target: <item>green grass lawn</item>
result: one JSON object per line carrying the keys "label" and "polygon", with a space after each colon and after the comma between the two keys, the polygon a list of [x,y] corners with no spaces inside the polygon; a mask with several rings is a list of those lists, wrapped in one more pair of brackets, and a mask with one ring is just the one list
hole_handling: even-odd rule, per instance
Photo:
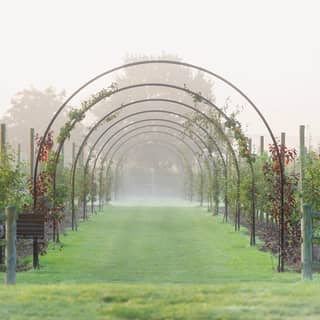
{"label": "green grass lawn", "polygon": [[299,274],[293,273],[278,274],[273,269],[277,262],[268,254],[248,246],[249,239],[245,232],[235,233],[231,225],[222,223],[220,218],[212,217],[203,209],[174,207],[170,208],[156,207],[108,207],[106,211],[81,224],[78,232],[69,232],[62,240],[62,249],[59,244],[51,248],[46,256],[41,257],[41,270],[20,273],[17,278],[18,284],[14,287],[0,286],[0,319],[176,319],[320,319],[320,284],[318,276],[312,283],[301,283]]}

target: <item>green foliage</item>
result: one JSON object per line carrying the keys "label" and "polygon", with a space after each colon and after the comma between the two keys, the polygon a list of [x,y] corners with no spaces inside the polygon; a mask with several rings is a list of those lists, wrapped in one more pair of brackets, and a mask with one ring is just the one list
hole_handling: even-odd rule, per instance
{"label": "green foliage", "polygon": [[268,190],[268,184],[265,178],[263,170],[263,166],[264,166],[266,162],[271,161],[268,157],[267,153],[265,153],[261,155],[256,155],[256,159],[254,163],[253,164],[255,180],[255,187],[256,203],[256,207],[261,211],[265,213],[269,211],[268,204],[268,200],[267,200],[265,195],[267,194]]}
{"label": "green foliage", "polygon": [[85,175],[84,169],[84,165],[82,163],[78,164],[77,169],[75,180],[75,197],[79,199],[80,202],[82,202],[87,198],[90,191],[91,181],[91,175],[88,173],[92,172],[89,169],[87,174]]}
{"label": "green foliage", "polygon": [[318,154],[313,151],[307,153],[306,157],[305,170],[305,176],[304,183],[303,198],[305,203],[311,204],[313,210],[320,211],[320,159]]}
{"label": "green foliage", "polygon": [[186,198],[187,199],[192,202],[194,199],[195,188],[194,185],[195,184],[194,179],[194,173],[192,169],[192,167],[184,158],[184,173],[183,178],[184,184],[183,182],[184,190],[184,194]]}
{"label": "green foliage", "polygon": [[5,207],[13,205],[20,209],[27,203],[31,203],[31,198],[28,193],[27,188],[27,178],[24,170],[23,169],[23,164],[19,165],[15,163],[15,158],[13,153],[8,146],[6,152],[0,152],[0,211],[4,212]]}
{"label": "green foliage", "polygon": [[252,193],[253,192],[252,187],[252,173],[249,165],[247,161],[243,162],[241,162],[240,167],[241,174],[240,187],[240,200],[242,208],[242,214],[246,216],[248,223],[252,213],[252,202],[253,198]]}
{"label": "green foliage", "polygon": [[254,155],[250,153],[250,151],[248,147],[249,140],[245,135],[243,132],[242,127],[239,121],[237,121],[235,117],[236,115],[233,113],[225,122],[224,124],[226,128],[230,129],[233,133],[233,137],[234,137],[238,144],[240,155],[241,157],[246,159],[250,162],[254,162],[256,160],[255,159]]}
{"label": "green foliage", "polygon": [[248,237],[243,233],[235,233],[231,225],[221,223],[220,218],[211,217],[202,210],[194,208],[108,208],[105,214],[96,216],[88,223],[80,224],[79,231],[62,238],[62,245],[52,246],[47,255],[41,259],[41,270],[18,273],[18,286],[9,287],[0,282],[0,319],[18,320],[30,318],[35,319],[128,319],[154,320],[159,319],[234,319],[245,320],[268,319],[272,320],[285,319],[317,319],[319,311],[319,275],[315,273],[315,283],[301,283],[299,274],[290,272],[280,275],[271,270],[270,254],[248,247]]}
{"label": "green foliage", "polygon": [[[117,89],[117,85],[113,82],[109,87],[105,89],[105,88],[92,95],[89,99],[82,102],[79,109],[74,108],[69,111],[68,116],[68,120],[60,129],[59,134],[57,138],[57,142],[60,143],[64,141],[69,138],[70,138],[71,132],[74,128],[76,124],[82,121],[85,117],[88,110],[93,106],[104,99],[111,96]],[[106,119],[109,121],[111,119]]]}

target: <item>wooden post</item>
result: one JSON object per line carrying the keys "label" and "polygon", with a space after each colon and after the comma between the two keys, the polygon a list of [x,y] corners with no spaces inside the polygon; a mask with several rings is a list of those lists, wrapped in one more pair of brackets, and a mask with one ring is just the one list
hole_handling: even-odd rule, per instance
{"label": "wooden post", "polygon": [[301,222],[302,234],[301,254],[302,276],[302,280],[307,281],[312,280],[312,219],[311,206],[308,204],[304,204],[303,207],[302,224]]}
{"label": "wooden post", "polygon": [[33,178],[34,172],[34,156],[35,152],[34,145],[35,136],[34,132],[34,128],[30,128],[30,177]]}
{"label": "wooden post", "polygon": [[301,196],[300,198],[301,200],[300,201],[301,213],[303,210],[303,203],[304,205],[303,196],[304,185],[305,167],[305,126],[301,124],[299,133],[300,141],[299,161],[300,165],[300,180],[299,187]]}
{"label": "wooden post", "polygon": [[281,132],[281,140],[280,142],[282,147],[281,150],[281,157],[284,168],[285,166],[285,156],[284,151],[286,144],[286,134],[283,132]]}
{"label": "wooden post", "polygon": [[[264,136],[260,136],[260,155],[262,156],[264,153]],[[259,213],[259,220],[262,222],[264,222],[264,214],[263,210],[259,210],[258,215]],[[268,218],[267,216],[267,220],[269,220]],[[268,217],[268,214],[267,215]]]}
{"label": "wooden post", "polygon": [[7,144],[6,137],[6,126],[5,124],[1,124],[1,129],[0,133],[1,139],[1,146],[0,144],[1,149],[1,153],[5,153],[6,151],[6,142]]}
{"label": "wooden post", "polygon": [[[30,175],[31,179],[33,179],[34,171],[34,163],[35,147],[34,143],[35,137],[35,133],[34,128],[30,128],[30,151],[29,155],[30,159],[29,158],[30,166]],[[35,236],[35,238],[33,238],[33,267],[34,269],[38,269],[39,267],[39,255],[38,240]]]}
{"label": "wooden post", "polygon": [[[252,201],[251,208],[251,224],[250,241],[250,245],[253,246],[256,244],[255,236],[256,230],[255,232],[256,222],[256,217],[257,211],[256,213],[255,205],[254,190],[252,192],[252,196],[251,203]],[[250,157],[252,154],[252,140],[253,139],[249,138],[248,142],[248,146]],[[254,178],[253,176],[252,179],[254,179]],[[253,180],[253,184],[254,182],[254,180]]]}
{"label": "wooden post", "polygon": [[84,145],[81,151],[79,158],[79,165],[82,167],[84,164],[84,149],[85,145]]}
{"label": "wooden post", "polygon": [[299,129],[300,145],[299,155],[300,171],[300,179],[299,188],[301,196],[300,201],[300,206],[302,215],[301,228],[302,240],[301,253],[302,275],[303,280],[312,280],[312,225],[311,210],[311,206],[304,204],[303,193],[304,187],[305,165],[305,126],[301,125]]}
{"label": "wooden post", "polygon": [[6,210],[6,276],[5,283],[9,285],[16,283],[16,218],[17,220],[16,211],[16,207],[8,207]]}
{"label": "wooden post", "polygon": [[260,136],[260,155],[263,155],[264,151],[264,136]]}
{"label": "wooden post", "polygon": [[281,132],[281,143],[284,147],[286,144],[286,133],[285,132]]}
{"label": "wooden post", "polygon": [[21,144],[18,144],[17,155],[17,165],[20,166],[21,162]]}
{"label": "wooden post", "polygon": [[61,167],[63,170],[64,166],[65,160],[64,162],[65,156],[65,145],[63,144],[61,151]]}
{"label": "wooden post", "polygon": [[99,212],[102,208],[102,172],[99,176],[99,187],[98,198],[99,208]]}
{"label": "wooden post", "polygon": [[249,137],[248,144],[250,154],[251,156],[252,150],[252,139],[250,138]]}
{"label": "wooden post", "polygon": [[[0,133],[0,151],[3,156],[5,155],[6,151],[6,126],[5,124],[1,124]],[[5,247],[0,245],[0,264],[4,264],[5,262]]]}
{"label": "wooden post", "polygon": [[[63,143],[61,150],[60,158],[58,160],[58,171],[60,172],[60,176],[58,175],[56,179],[60,179],[58,181],[59,184],[66,185],[66,183],[64,175],[64,166],[65,160],[64,162],[65,156],[65,146]],[[60,243],[60,222],[54,219],[53,226],[53,241],[55,242]]]}
{"label": "wooden post", "polygon": [[76,153],[76,145],[73,141],[72,146],[72,166],[74,164]]}

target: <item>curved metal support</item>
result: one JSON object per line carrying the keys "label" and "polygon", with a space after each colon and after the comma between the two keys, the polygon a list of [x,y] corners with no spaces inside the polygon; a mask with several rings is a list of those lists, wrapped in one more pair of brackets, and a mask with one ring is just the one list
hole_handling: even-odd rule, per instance
{"label": "curved metal support", "polygon": [[[72,218],[72,229],[74,229],[75,225],[75,211],[74,200],[75,182],[75,175],[76,165],[80,155],[81,149],[79,148],[72,170],[72,179],[71,183],[72,187],[71,192],[71,200]],[[113,137],[114,136],[122,130],[118,130],[113,136],[112,135],[108,141],[112,139]],[[92,176],[91,180],[93,181],[94,178]],[[179,131],[179,132],[183,134],[183,131]],[[193,143],[196,143],[193,141],[192,139]],[[99,156],[98,154],[97,159]],[[172,129],[174,130],[173,127]],[[95,164],[96,166],[96,161]],[[94,168],[93,171],[94,173]]]}
{"label": "curved metal support", "polygon": [[[94,179],[93,173],[94,173],[97,161],[100,155],[103,150],[103,148],[102,148],[96,158],[96,159],[93,170],[91,171],[93,172],[91,178],[92,182]],[[167,121],[163,119],[147,119],[150,121],[157,121],[155,120],[177,124],[176,122],[168,120]],[[174,128],[167,126],[162,126],[158,124],[159,125],[152,125],[154,126],[170,128],[171,129],[177,131],[182,134],[184,134],[184,132],[175,128]],[[112,135],[104,145],[104,148],[110,140],[120,132],[124,129],[122,128]],[[189,136],[190,140],[194,143],[196,143],[196,141]],[[198,136],[201,140],[204,145],[205,147],[206,145],[202,138]],[[145,119],[143,120],[136,123],[148,121]],[[74,183],[72,183],[72,189],[74,189]],[[135,123],[131,124],[129,126],[137,124]],[[210,156],[211,158],[214,163],[214,161],[211,155]],[[198,145],[201,151],[203,151],[202,150],[199,145]],[[74,173],[73,175],[73,182],[74,180]],[[127,134],[129,133],[131,132],[127,132]],[[150,126],[151,125],[147,126],[150,127]],[[128,125],[127,127],[129,127]]]}
{"label": "curved metal support", "polygon": [[[159,83],[144,83],[142,84],[138,84],[125,87],[118,89],[114,92],[112,94],[135,88],[150,86],[160,87],[164,87],[179,90],[197,97],[204,101],[208,105],[213,108],[221,115],[227,120],[231,120],[223,111],[209,100],[203,97],[198,93],[192,91],[184,87],[180,87],[175,85]],[[240,195],[238,191],[237,196],[238,207],[236,210],[237,214],[237,222],[234,229],[239,230],[240,228]],[[224,135],[224,132],[221,127],[216,125],[214,121],[208,117],[207,117],[210,122],[214,125],[221,135]],[[236,156],[232,147],[228,139],[226,141],[229,147],[234,159],[236,159]],[[57,163],[59,156],[61,148],[58,148],[58,153],[57,151],[55,163]],[[238,177],[240,175],[240,171],[237,163],[235,163],[237,170]],[[240,179],[238,179],[237,185],[237,189],[240,190]],[[86,109],[88,110],[94,106],[98,101],[97,101]],[[105,98],[102,94],[99,101]],[[195,108],[191,107],[192,110],[199,111]],[[73,127],[76,121],[70,125]],[[64,143],[64,140],[62,140],[60,145]],[[36,194],[35,196],[35,202],[36,200]],[[55,178],[54,183],[55,185]]]}
{"label": "curved metal support", "polygon": [[[147,110],[133,113],[126,116],[120,119],[114,123],[101,133],[92,146],[89,152],[85,166],[85,172],[87,172],[88,167],[93,151],[99,142],[110,129],[125,120],[137,115],[144,115],[150,113],[161,113],[178,116],[189,121],[193,121],[191,118],[179,113],[170,111],[162,110]],[[227,166],[221,150],[215,139],[211,136],[207,130],[197,123],[194,124],[200,129],[207,135],[209,140],[212,142],[220,157],[222,161],[224,167],[225,183],[225,220],[228,221],[228,199],[227,192],[228,188],[227,173]],[[97,128],[98,124],[94,125],[90,131],[84,139],[78,151],[79,155],[76,156],[76,160],[79,157],[84,145],[93,131]],[[184,128],[182,124],[171,120],[161,119],[147,119],[145,120],[137,121],[134,123],[138,123],[146,121],[162,121],[169,122]],[[110,113],[109,113],[101,119],[110,116]],[[126,108],[125,104],[122,108]],[[226,139],[229,138],[225,135]],[[237,159],[234,160],[237,161]]]}
{"label": "curved metal support", "polygon": [[[172,138],[173,138],[182,143],[189,149],[191,153],[195,154],[195,158],[198,164],[200,171],[201,177],[201,181],[204,176],[203,172],[204,172],[199,156],[196,155],[195,152],[191,146],[184,140],[178,136],[170,133],[166,131],[158,131],[160,130],[154,131],[149,130],[147,131],[143,131],[133,135],[124,141],[115,149],[110,157],[109,164],[107,167],[107,171],[110,168],[114,157],[121,148],[129,141],[136,138],[136,137],[147,134],[155,134],[153,133],[160,134],[158,133],[163,134]],[[106,154],[107,157],[108,155],[111,151],[120,141],[131,133],[144,128],[151,127],[149,126],[144,126],[142,127],[136,128],[124,134],[117,139],[108,150]],[[106,162],[106,157],[102,160],[100,172],[100,177],[103,172],[103,168],[105,160]],[[189,140],[193,143],[194,143],[199,150],[202,151],[202,148],[199,143],[193,141],[193,140]],[[201,184],[201,189],[203,186],[203,180],[199,183]],[[205,158],[209,161],[206,155],[205,154]],[[202,199],[201,198],[200,201],[200,205],[202,201]],[[93,176],[94,172],[92,172]],[[170,128],[173,129],[175,128]]]}
{"label": "curved metal support", "polygon": [[[102,152],[106,146],[116,135],[124,130],[124,128],[120,129],[110,136],[101,148],[96,157],[95,160],[93,167],[92,172],[94,172],[96,167],[97,162]],[[126,125],[125,128],[135,125],[139,123],[153,121],[159,121],[169,123],[171,123],[175,125],[179,125],[183,127],[182,125],[178,123],[171,120],[159,119],[142,119],[144,120],[137,121],[133,123]],[[150,124],[143,127],[151,127],[149,126],[156,127],[160,127],[167,128],[173,130],[174,130],[185,136],[189,137],[190,139],[193,143],[198,143],[189,135],[188,135],[183,131],[176,128],[171,127],[164,125],[154,124],[150,125]],[[208,146],[204,140],[198,135],[195,132],[194,134],[208,150],[209,151]],[[212,160],[213,164],[215,162],[214,161],[210,152],[209,153],[209,155]],[[132,130],[128,132],[128,133],[132,132]]]}
{"label": "curved metal support", "polygon": [[[156,113],[162,113],[175,115],[190,121],[192,119],[182,114],[170,111],[160,110],[147,110],[128,115],[117,121],[106,129],[98,138],[92,147],[89,154],[85,167],[87,171],[89,159],[90,160],[93,149],[97,144],[102,137],[113,127],[124,120],[129,118],[135,115],[158,112]],[[197,124],[197,125],[208,137],[212,142],[217,150],[222,160],[224,167],[226,187],[225,198],[225,204],[229,203],[228,202],[227,191],[227,167],[224,158],[220,149],[218,145],[206,129]],[[90,131],[83,141],[83,142],[78,151],[78,153],[75,159],[74,169],[73,176],[75,173],[75,168],[77,164],[79,156],[82,151],[84,145],[88,139],[89,136],[96,128],[101,122],[99,121],[96,125],[92,127]],[[228,213],[228,207],[229,206],[225,205],[225,218],[227,221]],[[164,119],[146,119],[138,122],[150,121],[154,120],[165,121]],[[101,119],[102,121],[106,118],[113,114],[111,112]],[[177,123],[169,120],[166,122],[170,122],[180,126],[182,126],[181,123]],[[151,99],[153,100],[168,101],[165,99]],[[201,114],[198,110],[190,106],[193,110]],[[229,143],[229,149],[233,148],[232,147],[230,141]],[[237,162],[237,158],[235,156],[233,161]],[[176,102],[184,106],[186,105],[182,103]],[[229,139],[225,134],[225,140]],[[240,180],[240,177],[238,173],[238,180]],[[128,107],[124,105],[122,108]],[[116,109],[114,112],[118,111]]]}
{"label": "curved metal support", "polygon": [[[129,127],[140,123],[153,121],[152,122],[158,121],[159,122],[163,122],[173,124],[180,127],[184,129],[184,126],[180,123],[172,120],[160,118],[148,118],[146,119],[138,120],[123,127],[113,134],[111,138],[116,135],[116,134]],[[129,115],[124,117],[115,123],[116,124],[132,117],[139,114],[154,113],[161,113],[178,115],[180,115],[174,112],[169,112],[161,110],[147,110],[147,111],[135,113]],[[222,160],[225,169],[226,169],[226,165],[225,160],[220,149],[218,145],[211,135],[209,133],[207,130],[200,126],[199,126],[208,136],[209,140],[213,142],[216,147],[219,154]],[[96,141],[97,142],[101,140],[101,138],[113,127],[111,126],[110,126],[100,135]],[[93,150],[96,145],[96,143],[95,143],[92,147],[86,162],[86,167],[87,167],[91,157],[92,153]],[[103,150],[103,146],[98,153],[96,159],[94,166],[95,168],[97,161]],[[200,140],[202,139],[203,140],[199,135],[194,132],[192,134]],[[187,117],[181,116],[182,117],[187,118],[191,120],[191,119]],[[206,146],[208,150],[209,150],[209,146]],[[154,124],[154,126],[159,126],[156,124]],[[106,144],[105,142],[104,147]]]}
{"label": "curved metal support", "polygon": [[[169,121],[162,119],[144,119],[131,124],[129,125],[135,125],[135,124],[147,121],[160,121],[171,122],[173,121]],[[106,145],[109,141],[110,140],[111,140],[113,136],[103,145],[103,146],[100,150],[97,156],[96,157],[95,163],[93,168],[93,172],[95,169],[97,160],[99,157],[102,151]],[[228,200],[226,194],[225,196],[225,208],[227,208],[227,203]],[[209,148],[203,140],[202,141],[202,142],[206,147],[209,151],[210,150]],[[123,128],[119,130],[114,134],[115,136],[118,132],[123,130]],[[158,126],[155,124],[151,125],[154,126]],[[210,135],[207,131],[207,133],[209,136],[210,138]],[[198,135],[196,136],[200,139],[201,139]],[[225,216],[226,221],[227,220],[227,216]],[[178,124],[174,122],[172,122],[175,124]],[[239,220],[236,219],[238,223]],[[152,112],[151,109],[150,112]],[[182,134],[184,133],[182,132],[181,132]],[[222,158],[224,161],[223,157]],[[128,127],[127,125],[126,127]]]}
{"label": "curved metal support", "polygon": [[[161,147],[166,149],[172,153],[179,159],[184,170],[186,173],[189,169],[192,173],[192,167],[186,158],[183,152],[179,149],[177,145],[171,144],[166,141],[156,140],[152,140],[152,144],[156,145],[160,145]],[[124,163],[123,162],[128,156],[129,152],[133,149],[142,145],[146,142],[142,141],[139,141],[139,142],[132,145],[126,148],[124,152],[120,155],[120,159],[117,162],[115,171],[117,171],[117,169],[120,163]],[[197,156],[195,152],[194,151],[193,155],[196,159]],[[191,199],[190,201],[192,201],[192,196]],[[123,147],[123,145],[120,146]]]}
{"label": "curved metal support", "polygon": [[[119,137],[117,141],[119,142],[122,138],[126,136],[132,132],[138,130],[142,128],[152,127],[157,126],[171,129],[183,134],[183,131],[179,130],[178,129],[162,125],[147,125],[137,128],[134,129],[127,133],[126,133],[121,137]],[[102,161],[101,168],[103,168],[103,165],[109,152],[110,152],[113,147],[117,142],[115,142],[108,150],[103,160]],[[201,180],[201,189],[203,189],[203,181],[204,177],[203,170],[202,168],[200,171],[201,172],[200,176]],[[201,150],[202,152],[202,148],[201,147],[196,141],[192,140],[191,141],[196,144],[200,151]],[[216,169],[216,165],[209,152],[209,156],[212,161],[212,163]],[[207,148],[206,142],[204,140],[200,138],[201,139],[201,143]],[[201,194],[200,203],[202,206],[202,200],[203,202],[202,195],[202,191]],[[93,177],[95,169],[93,167],[92,173],[92,177]],[[206,155],[205,158],[206,158],[208,163],[210,163],[210,162]],[[210,170],[209,167],[208,170]]]}
{"label": "curved metal support", "polygon": [[[129,132],[125,132],[122,136],[118,137],[118,138],[107,151],[106,154],[101,162],[100,176],[102,173],[104,163],[106,160],[107,156],[112,149],[121,139],[125,137],[131,133],[143,128],[157,127],[164,128],[176,131],[177,132],[183,134],[183,131],[180,130],[176,128],[165,125],[152,125],[148,124],[150,125],[146,125],[130,130]],[[190,151],[194,153],[194,155],[198,162],[200,170],[201,176],[201,189],[203,188],[203,184],[204,172],[200,162],[199,161],[198,157],[193,151],[187,144],[186,145],[182,137],[180,141],[184,143],[190,150]],[[209,157],[211,160],[214,168],[216,168],[217,167],[215,162],[211,154],[208,154],[209,158],[205,155],[204,155],[206,159],[210,164]],[[189,137],[193,144],[195,144],[202,153],[203,156],[203,150],[198,142],[190,138],[190,136],[186,136]],[[96,166],[94,166],[92,170],[91,179],[93,182],[94,178],[94,174]],[[208,147],[207,146],[204,140],[200,138],[201,144],[206,148]],[[201,197],[200,204],[202,205],[203,200]],[[165,132],[159,131],[158,130],[155,132],[159,132],[163,133]],[[98,156],[97,155],[96,160],[97,160],[100,157]],[[101,151],[103,150],[105,146],[101,149]],[[119,131],[120,132],[123,130]]]}
{"label": "curved metal support", "polygon": [[[117,153],[120,148],[124,146],[127,142],[137,137],[138,136],[149,133],[160,133],[174,138],[178,141],[185,145],[191,152],[194,156],[198,164],[200,171],[201,183],[200,181],[201,187],[202,189],[203,187],[203,181],[202,181],[204,176],[203,171],[204,173],[203,168],[199,158],[195,152],[192,148],[188,143],[178,136],[168,133],[170,132],[162,131],[144,131],[146,132],[142,132],[130,137],[119,146],[113,153],[112,157]],[[100,171],[100,181],[101,181],[103,173],[103,169],[104,165],[102,163]],[[200,145],[196,142],[192,140],[189,140],[197,146],[200,151],[202,151],[202,149]],[[127,133],[120,137],[114,144],[115,145],[120,140],[130,133],[131,132],[127,132]],[[107,171],[108,171],[112,163],[112,159],[111,159],[108,166]],[[202,203],[202,199],[200,199],[200,206]],[[135,128],[137,129],[131,131],[135,131],[141,128]],[[209,161],[207,157],[205,156],[207,159]],[[173,129],[175,128],[170,128]],[[93,172],[92,175],[93,177]]]}
{"label": "curved metal support", "polygon": [[[73,167],[72,174],[71,178],[72,178],[71,182],[72,186],[71,200],[72,210],[72,221],[74,221],[74,199],[75,181],[75,173],[76,167],[80,154],[82,150],[80,147],[76,156]],[[112,136],[108,141],[112,139],[113,136],[114,136],[122,130],[123,129],[119,130],[114,134]],[[96,159],[98,158],[101,153],[102,152],[100,152]],[[163,119],[159,119],[160,121],[164,121]],[[95,160],[95,164],[94,168],[96,166],[96,162]],[[171,121],[171,122],[176,124],[175,122]],[[111,127],[107,128],[110,129],[111,129]],[[72,225],[73,225],[74,228],[74,222]],[[169,120],[166,122],[170,122]],[[183,133],[182,131],[179,132]],[[87,162],[88,164],[88,159]],[[144,119],[143,121],[145,121]]]}
{"label": "curved metal support", "polygon": [[[160,83],[142,83],[128,86],[118,89],[108,96],[110,96],[113,94],[136,88],[145,87],[162,87],[169,88],[184,92],[188,94],[193,96],[197,96],[202,101],[218,112],[222,116],[227,120],[231,120],[221,109],[209,100],[204,97],[200,94],[192,91],[184,87],[180,87],[175,85]],[[221,135],[224,135],[224,132],[220,126],[216,126],[215,122],[211,118],[207,117],[210,122],[214,125]],[[236,230],[239,230],[240,226],[240,204],[237,209],[238,224],[236,226]],[[87,110],[91,108],[97,103],[105,98],[102,94],[99,101],[96,101],[93,105],[89,106]],[[236,158],[234,151],[229,141],[226,141],[231,148],[231,152],[234,158]],[[239,177],[240,175],[240,171],[238,167],[237,163],[235,163]],[[237,202],[240,203],[240,194],[237,194]],[[240,191],[240,181],[238,181],[238,188]],[[199,111],[195,108],[190,108],[196,111]],[[59,156],[59,152],[57,155],[56,162]],[[60,142],[64,144],[64,141]],[[35,199],[36,201],[36,196]]]}
{"label": "curved metal support", "polygon": [[[161,99],[144,99],[131,102],[123,105],[119,107],[108,113],[95,124],[90,130],[80,147],[78,154],[80,154],[82,150],[84,145],[90,136],[96,129],[101,124],[109,117],[115,113],[134,104],[146,102],[160,102],[173,103],[184,107],[190,109],[204,117],[208,121],[216,127],[218,125],[214,121],[194,107],[176,100],[168,99]],[[225,161],[219,148],[216,142],[213,139],[213,142],[223,162],[225,167],[226,167]],[[171,112],[170,113],[178,116],[190,121],[192,119],[183,115],[179,113]],[[96,140],[96,141],[90,151],[88,159],[90,158],[93,150],[103,135]],[[238,169],[238,165],[236,164],[238,178],[239,181],[240,178],[240,173]],[[234,152],[231,153],[235,162],[236,163],[237,159]],[[222,130],[221,130],[222,134],[225,140],[228,140],[228,138]],[[139,112],[134,114],[142,114],[148,111]],[[230,142],[227,142],[229,148],[232,147]],[[227,220],[228,214],[226,211],[225,214]],[[240,187],[240,182],[238,181],[238,188]],[[117,121],[115,124],[119,123],[121,121]],[[195,124],[199,127],[203,130],[198,124]],[[206,132],[207,136],[209,134]],[[79,157],[77,155],[76,159]],[[162,112],[165,112],[163,109]],[[168,113],[170,111],[166,111]],[[161,112],[161,110],[158,111]]]}
{"label": "curved metal support", "polygon": [[[91,150],[95,147],[98,142],[111,127],[115,125],[124,120],[136,115],[142,114],[153,113],[159,113],[172,114],[178,116],[187,120],[192,120],[191,118],[176,112],[161,110],[147,110],[128,115],[124,117],[116,122],[111,126],[104,131],[98,138],[95,144],[93,145]],[[226,205],[228,202],[227,189],[228,191],[227,178],[227,166],[225,160],[219,147],[215,140],[208,131],[198,124],[195,124],[206,134],[217,150],[223,162],[226,187],[225,198]],[[239,196],[237,200],[237,207],[240,208],[240,174],[238,162],[231,144],[227,136],[223,133],[224,140],[226,140],[229,149],[233,158],[234,162],[236,166],[237,180],[237,193]],[[180,123],[174,122],[172,120],[156,119],[144,119],[131,124],[130,125],[147,121],[163,121],[170,122],[176,125],[183,127]],[[241,211],[237,210],[235,229],[239,231],[240,216],[240,212]],[[229,219],[228,218],[228,207],[229,206],[225,205],[225,220]],[[96,160],[94,164],[94,169],[96,166],[97,159],[100,155],[104,146],[103,146],[98,153]],[[86,164],[87,165],[90,159],[92,150],[89,155]],[[82,149],[79,147],[79,156]],[[207,145],[207,148],[211,154],[211,151]],[[199,139],[199,135],[194,135],[198,137]]]}
{"label": "curved metal support", "polygon": [[101,78],[116,71],[135,66],[151,64],[167,64],[181,66],[201,71],[223,82],[240,94],[256,112],[264,124],[267,129],[275,147],[280,169],[280,180],[281,186],[280,191],[281,195],[281,210],[279,234],[279,259],[278,270],[283,273],[284,269],[284,190],[285,176],[283,160],[276,140],[271,128],[259,109],[247,95],[231,82],[219,75],[207,69],[188,63],[177,61],[160,59],[158,60],[151,60],[134,62],[122,65],[108,70],[98,75],[87,82],[72,93],[60,107],[49,123],[46,129],[40,144],[36,159],[34,174],[34,207],[36,207],[37,196],[36,193],[36,182],[40,156],[40,152],[43,147],[44,142],[53,124],[58,116],[63,110],[72,98],[76,96],[81,91],[92,83]]}
{"label": "curved metal support", "polygon": [[[208,121],[217,129],[217,124],[210,118],[205,114],[201,112],[196,108],[190,105],[176,100],[168,99],[161,99],[159,98],[155,99],[149,98],[151,99],[144,99],[138,100],[124,104],[119,107],[108,113],[97,122],[90,130],[84,139],[84,140],[79,149],[80,154],[83,148],[83,147],[91,135],[96,129],[99,126],[105,122],[105,120],[112,116],[117,112],[126,108],[133,105],[142,103],[147,102],[162,102],[174,104],[187,108],[191,110],[204,117]],[[191,120],[191,118],[182,115],[178,113],[171,113],[179,116],[183,117],[188,120]],[[220,129],[220,134],[226,138],[223,139],[228,139],[222,129]],[[59,146],[56,157],[58,158],[62,147]],[[133,86],[129,86],[122,89],[125,90],[129,89]],[[141,114],[146,112],[144,110]],[[63,140],[60,145],[64,143]],[[235,154],[233,151],[232,153],[234,156]],[[119,124],[119,121],[115,122]],[[94,105],[90,106],[93,107]],[[55,177],[55,172],[54,175]]]}

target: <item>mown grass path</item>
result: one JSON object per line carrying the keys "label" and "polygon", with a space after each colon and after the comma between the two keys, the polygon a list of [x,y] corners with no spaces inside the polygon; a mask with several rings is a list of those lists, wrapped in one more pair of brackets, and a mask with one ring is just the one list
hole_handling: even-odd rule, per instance
{"label": "mown grass path", "polygon": [[105,214],[101,214],[85,223],[81,223],[78,233],[68,232],[68,236],[63,239],[63,250],[58,246],[47,255],[41,259],[42,266],[40,272],[20,274],[19,282],[47,283],[58,282],[111,282],[168,283],[208,283],[241,280],[250,281],[260,279],[270,280],[273,276],[271,256],[249,247],[247,237],[243,235],[234,233],[233,226],[222,223],[220,218],[214,218],[203,210],[195,208],[186,208],[110,207]]}
{"label": "mown grass path", "polygon": [[47,255],[41,258],[41,270],[22,273],[18,274],[18,286],[10,288],[0,285],[0,319],[164,319],[320,319],[320,306],[318,302],[320,287],[318,280],[311,284],[300,283],[298,274],[288,273],[280,275],[272,270],[272,260],[269,254],[248,246],[248,236],[244,233],[235,233],[232,226],[198,208],[185,208],[109,207],[105,212],[80,225],[79,232],[68,232],[67,236],[62,238],[62,248],[57,245],[51,249]]}

